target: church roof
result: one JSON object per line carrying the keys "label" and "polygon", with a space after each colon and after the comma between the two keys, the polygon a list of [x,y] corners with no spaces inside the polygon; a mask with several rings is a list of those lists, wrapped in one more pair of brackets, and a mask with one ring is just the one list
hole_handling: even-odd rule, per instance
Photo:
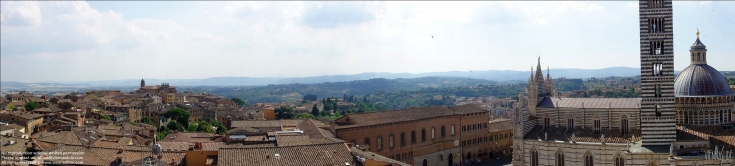
{"label": "church roof", "polygon": [[679,97],[682,96],[700,96],[723,95],[728,95],[732,93],[729,86],[726,78],[718,71],[712,67],[706,64],[692,64],[686,68],[676,77],[674,86],[675,88],[675,96]]}
{"label": "church roof", "polygon": [[[590,128],[584,128],[576,127],[573,133],[576,138],[575,139],[576,142],[601,142],[601,134],[604,134],[606,143],[627,143],[631,140],[631,135],[625,135],[621,134],[620,130],[616,128],[610,129],[605,128],[601,129],[600,134],[595,134],[594,129]],[[571,141],[572,133],[565,132],[566,127],[557,127],[551,126],[545,131],[541,131],[542,126],[538,125],[533,129],[525,135],[524,139],[539,140],[544,140],[545,138],[549,140],[560,141]],[[641,129],[631,129],[630,133],[636,136],[634,142],[640,141],[641,137]]]}
{"label": "church roof", "polygon": [[635,109],[640,108],[641,98],[567,98],[549,97],[545,97],[538,103],[537,107],[542,108],[631,108]]}
{"label": "church roof", "polygon": [[699,36],[699,32],[697,29],[697,34],[696,32],[697,38],[695,42],[690,48],[690,50],[706,50],[706,46],[700,41]]}

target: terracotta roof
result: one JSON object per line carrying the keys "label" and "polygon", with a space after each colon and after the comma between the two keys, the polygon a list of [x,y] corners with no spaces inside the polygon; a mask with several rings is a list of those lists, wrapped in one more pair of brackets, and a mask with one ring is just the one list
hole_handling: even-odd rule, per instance
{"label": "terracotta roof", "polygon": [[[11,137],[6,137],[2,137],[3,142],[1,143],[0,148],[3,152],[0,156],[2,156],[2,161],[4,162],[17,161],[21,161],[21,157],[23,156],[19,154],[26,151],[26,143],[30,141],[28,140]],[[10,140],[14,141],[14,144],[8,144]],[[10,157],[14,157],[11,160]],[[7,152],[12,152],[10,153],[5,153]]]}
{"label": "terracotta roof", "polygon": [[550,108],[554,108],[558,107],[565,108],[640,108],[641,98],[564,98],[546,97],[540,101],[537,107]]}
{"label": "terracotta roof", "polygon": [[421,108],[412,108],[400,110],[383,111],[366,113],[350,114],[336,120],[337,121],[344,120],[350,123],[344,124],[336,123],[336,129],[356,127],[367,126],[381,124],[409,121],[454,115],[481,112],[487,112],[482,107],[472,104],[464,105],[450,107],[442,106],[425,107]]}
{"label": "terracotta roof", "polygon": [[[123,151],[119,149],[108,148],[90,147],[67,145],[61,145],[47,151],[50,152],[82,152],[83,156],[80,157],[83,158],[82,162],[86,165],[114,165],[115,160],[119,157],[124,157],[127,164],[137,161],[139,161],[145,157],[151,155],[150,147],[141,147],[129,146],[125,147]],[[183,159],[185,155],[185,151],[176,152],[164,151],[162,154],[162,158],[168,165],[172,161],[179,163],[183,162]],[[59,162],[66,160],[54,159],[46,159],[49,161],[55,161]],[[78,160],[67,160],[70,162],[78,162]],[[43,162],[43,156],[39,156]]]}
{"label": "terracotta roof", "polygon": [[686,141],[686,140],[705,141],[709,141],[712,147],[716,145],[722,147],[730,147],[727,149],[731,149],[735,148],[735,128],[731,128],[729,129],[723,126],[729,125],[733,125],[733,123],[728,123],[730,124],[718,125],[694,126],[677,126],[677,140],[681,140]]}
{"label": "terracotta roof", "polygon": [[39,118],[43,117],[45,115],[39,114],[31,113],[19,111],[10,112],[10,114],[12,114],[16,116],[16,117],[20,117],[25,119],[28,120],[32,119]]}
{"label": "terracotta roof", "polygon": [[[529,139],[536,140],[540,139],[543,140],[547,132],[548,140],[563,141],[570,141],[571,139],[572,133],[565,132],[566,127],[549,127],[546,132],[540,130],[542,126],[537,126],[525,135],[525,139]],[[600,138],[600,134],[594,134],[594,130],[590,128],[583,129],[577,126],[574,130],[574,134],[576,138],[576,142],[601,142]],[[602,129],[601,134],[604,134],[607,143],[625,143],[629,142],[631,138],[630,134],[626,135],[622,135],[618,129]],[[641,137],[641,130],[637,129],[633,129],[629,132],[635,136],[634,142],[640,141]]]}
{"label": "terracotta roof", "polygon": [[231,125],[233,129],[234,128],[243,127],[257,128],[272,127],[291,126],[295,126],[304,121],[305,120],[267,120],[263,121],[232,121]]}
{"label": "terracotta roof", "polygon": [[[358,165],[359,163],[355,161],[348,147],[343,143],[332,143],[330,144],[312,145],[281,147],[246,148],[222,148],[219,150],[218,157],[219,165],[241,165],[245,163],[249,165],[262,165],[277,166],[286,165],[290,166],[311,165],[347,165],[344,163],[348,163],[351,165]],[[274,156],[278,153],[278,157]]]}
{"label": "terracotta roof", "polygon": [[512,130],[512,122],[510,119],[506,119],[504,120],[496,120],[492,122],[489,124],[488,125],[489,132],[497,132],[501,131]]}
{"label": "terracotta roof", "polygon": [[74,132],[70,131],[62,131],[57,134],[38,138],[39,141],[51,143],[55,143],[59,144],[59,143],[63,144],[72,145],[83,145],[81,141]]}
{"label": "terracotta roof", "polygon": [[358,157],[384,162],[390,164],[385,164],[388,166],[411,166],[411,165],[406,163],[391,159],[387,157],[368,151],[365,151],[352,147],[351,150],[352,155]]}
{"label": "terracotta roof", "polygon": [[205,142],[213,142],[218,140],[215,140],[216,135],[204,132],[178,132],[176,133],[172,133],[168,134],[165,138],[159,141],[160,142],[195,142],[193,141],[200,142],[198,141]]}

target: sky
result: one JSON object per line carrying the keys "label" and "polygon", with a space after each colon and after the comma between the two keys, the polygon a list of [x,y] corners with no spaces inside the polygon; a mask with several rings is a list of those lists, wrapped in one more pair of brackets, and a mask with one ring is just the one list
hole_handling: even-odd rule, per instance
{"label": "sky", "polygon": [[[191,79],[215,77],[299,77],[353,74],[372,72],[412,73],[480,70],[503,70],[530,71],[540,57],[543,68],[567,68],[596,69],[621,66],[640,68],[638,9],[638,1],[566,2],[538,1],[510,2],[438,2],[364,2],[257,2],[253,1],[201,2],[130,1],[126,2],[92,1],[37,2],[29,1],[0,1],[0,80],[26,82],[113,80],[147,78],[170,79]],[[681,70],[689,65],[688,48],[695,41],[697,28],[701,31],[700,39],[708,47],[708,63],[721,71],[735,71],[735,9],[735,1],[674,1],[674,32],[675,70]]]}

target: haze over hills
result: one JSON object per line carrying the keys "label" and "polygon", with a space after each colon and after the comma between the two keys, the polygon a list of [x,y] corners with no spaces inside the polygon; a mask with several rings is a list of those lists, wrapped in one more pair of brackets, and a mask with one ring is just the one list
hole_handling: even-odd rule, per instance
{"label": "haze over hills", "polygon": [[[501,82],[508,81],[526,81],[531,74],[531,71],[488,70],[484,71],[457,71],[441,72],[419,73],[365,73],[350,75],[331,75],[307,77],[289,78],[284,78],[268,77],[264,78],[242,77],[214,77],[203,79],[165,79],[145,78],[147,85],[154,85],[166,82],[176,86],[218,86],[251,85],[286,84],[300,83],[307,84],[330,82],[338,82],[358,80],[365,80],[373,78],[384,78],[388,79],[403,78],[436,77],[457,77],[483,79]],[[600,69],[550,69],[551,76],[554,78],[564,77],[569,78],[586,78],[597,77],[620,76],[633,76],[640,75],[640,69],[628,67],[611,67]],[[3,87],[40,86],[48,86],[52,87],[57,86],[65,87],[72,86],[94,87],[99,86],[136,86],[140,84],[140,79],[127,79],[123,80],[82,81],[56,82],[32,83],[8,82],[1,82]],[[545,76],[547,71],[543,71]],[[674,72],[678,74],[679,70]]]}

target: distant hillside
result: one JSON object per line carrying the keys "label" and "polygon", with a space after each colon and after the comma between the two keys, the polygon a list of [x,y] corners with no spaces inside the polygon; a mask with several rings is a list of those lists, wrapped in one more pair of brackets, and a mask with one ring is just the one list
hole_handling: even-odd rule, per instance
{"label": "distant hillside", "polygon": [[[340,82],[358,80],[366,80],[374,78],[383,78],[387,79],[404,78],[437,77],[458,77],[491,80],[499,82],[514,81],[526,81],[531,74],[531,71],[490,70],[485,71],[461,71],[418,73],[414,74],[410,73],[365,73],[350,75],[333,75],[306,77],[284,78],[268,77],[264,78],[244,77],[214,77],[203,79],[165,79],[145,78],[147,85],[154,85],[166,82],[174,86],[222,86],[245,85],[293,84],[295,83],[308,84],[331,82]],[[610,67],[612,68],[594,69],[550,69],[551,77],[558,78],[562,77],[571,78],[584,78],[618,76],[624,77],[640,75],[640,69],[627,67]],[[58,86],[136,86],[140,84],[140,79],[127,79],[125,80],[82,81],[48,83]],[[11,87],[28,86],[27,83],[9,82],[0,82],[3,87]],[[545,76],[547,70],[543,70]],[[681,71],[674,71],[677,74]]]}
{"label": "distant hillside", "polygon": [[412,90],[418,90],[422,88],[433,88],[464,87],[481,85],[494,85],[498,83],[482,79],[439,77],[423,77],[419,78],[403,79],[404,78],[390,79],[377,78],[366,80],[358,80],[346,82],[333,82],[313,84],[288,84],[272,85],[256,87],[242,87],[238,86],[232,87],[220,87],[202,86],[182,87],[178,91],[189,91],[195,93],[207,93],[227,97],[225,98],[238,97],[253,102],[276,102],[286,100],[292,100],[301,99],[302,95],[311,94],[316,95],[320,98],[328,96],[357,95],[363,95],[380,91],[389,92]]}

